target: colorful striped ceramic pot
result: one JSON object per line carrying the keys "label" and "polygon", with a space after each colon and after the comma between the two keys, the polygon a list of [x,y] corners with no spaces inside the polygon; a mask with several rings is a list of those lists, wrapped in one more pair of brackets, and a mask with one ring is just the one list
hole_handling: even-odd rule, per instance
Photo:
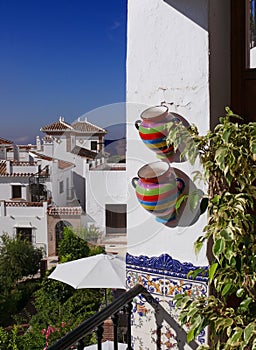
{"label": "colorful striped ceramic pot", "polygon": [[166,223],[176,218],[176,211],[175,207],[177,200],[184,190],[185,184],[181,178],[176,178],[175,173],[168,163],[160,161],[148,164],[139,169],[138,173],[138,177],[133,178],[132,182],[135,189],[137,198],[142,207],[157,217],[157,221]]}
{"label": "colorful striped ceramic pot", "polygon": [[169,112],[168,107],[163,105],[151,107],[143,111],[140,116],[141,120],[136,121],[135,125],[139,132],[140,137],[144,143],[148,148],[156,153],[158,158],[163,159],[173,156],[174,150],[172,145],[167,146],[166,140],[169,130],[171,122],[181,122],[179,115]]}

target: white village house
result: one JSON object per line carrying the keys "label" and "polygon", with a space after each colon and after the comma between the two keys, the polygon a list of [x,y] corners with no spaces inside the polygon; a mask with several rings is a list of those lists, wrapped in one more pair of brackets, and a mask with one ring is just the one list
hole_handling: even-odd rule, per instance
{"label": "white village house", "polygon": [[[36,246],[44,248],[46,257],[55,256],[65,226],[72,226],[76,228],[96,226],[101,234],[101,238],[98,243],[103,245],[107,251],[124,253],[126,245],[126,220],[125,163],[122,167],[107,163],[107,156],[104,152],[104,140],[105,130],[94,125],[87,121],[78,120],[72,124],[65,123],[62,117],[58,121],[41,128],[45,134],[42,145],[38,136],[35,146],[21,146],[21,150],[10,141],[1,138],[0,189],[1,212],[0,217],[1,233],[5,232],[13,236],[21,234]],[[105,183],[106,175],[108,173],[109,186],[112,182],[111,198],[107,195]],[[99,188],[98,183],[102,184],[101,190],[96,194],[91,190],[95,187]],[[120,191],[124,193],[120,198]]]}

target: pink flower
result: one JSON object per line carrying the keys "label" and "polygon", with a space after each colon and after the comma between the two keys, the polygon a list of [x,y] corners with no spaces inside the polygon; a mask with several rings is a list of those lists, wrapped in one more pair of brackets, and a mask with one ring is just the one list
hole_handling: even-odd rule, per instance
{"label": "pink flower", "polygon": [[45,337],[47,338],[45,339],[48,339],[51,333],[51,328],[48,326]]}

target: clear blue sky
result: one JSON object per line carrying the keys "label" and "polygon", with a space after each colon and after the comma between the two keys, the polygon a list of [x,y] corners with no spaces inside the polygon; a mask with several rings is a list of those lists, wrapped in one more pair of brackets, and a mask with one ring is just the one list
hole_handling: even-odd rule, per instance
{"label": "clear blue sky", "polygon": [[[31,142],[41,126],[56,120],[62,116],[69,122],[95,108],[108,104],[125,101],[125,70],[126,48],[126,0],[0,0],[0,118],[1,122],[0,137],[11,139],[19,143]],[[118,116],[113,116],[113,120],[105,120],[103,115],[102,126],[118,122]]]}

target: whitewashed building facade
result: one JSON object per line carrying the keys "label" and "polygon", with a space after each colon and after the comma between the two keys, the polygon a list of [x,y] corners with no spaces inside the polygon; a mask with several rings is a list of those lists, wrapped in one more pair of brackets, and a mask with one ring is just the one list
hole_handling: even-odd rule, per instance
{"label": "whitewashed building facade", "polygon": [[[10,141],[2,139],[0,167],[0,194],[1,208],[0,217],[1,233],[5,232],[13,236],[20,234],[25,238],[30,240],[34,245],[43,248],[46,257],[56,255],[59,242],[61,240],[64,227],[69,225],[77,228],[95,226],[101,234],[101,239],[99,243],[106,247],[107,251],[117,252],[126,250],[126,196],[119,193],[125,192],[125,167],[112,167],[106,163],[106,155],[104,151],[104,140],[105,130],[94,125],[87,121],[78,120],[72,124],[65,123],[62,117],[58,121],[41,128],[45,135],[42,143],[37,136],[36,145],[21,146],[21,150]],[[118,216],[120,228],[114,227]],[[92,191],[101,187],[101,191]],[[108,188],[104,185],[109,181]],[[112,199],[108,196],[112,192]],[[21,155],[22,161],[18,160]]]}
{"label": "whitewashed building facade", "polygon": [[[175,294],[186,291],[195,295],[208,293],[207,280],[200,275],[193,281],[187,278],[187,273],[191,270],[208,265],[205,247],[199,256],[195,255],[193,243],[202,233],[207,221],[206,214],[191,213],[187,206],[175,219],[167,223],[159,222],[153,214],[143,208],[137,197],[132,183],[138,182],[138,172],[144,165],[156,162],[167,163],[175,171],[176,177],[183,178],[185,186],[184,193],[188,193],[195,188],[205,191],[204,185],[193,184],[193,170],[200,170],[200,165],[191,166],[187,161],[181,162],[176,159],[161,159],[143,142],[137,129],[141,113],[149,107],[163,105],[167,106],[171,112],[182,116],[187,123],[197,125],[201,134],[205,134],[225,112],[224,107],[230,104],[231,99],[230,66],[230,1],[148,0],[139,1],[128,0],[127,61],[127,172],[129,187],[128,211],[127,278],[127,285],[130,289],[137,283],[143,284],[175,320],[178,321],[178,314],[174,307],[173,298]],[[134,305],[132,331],[134,350],[150,350],[156,348],[157,337],[154,310],[141,298],[137,298]],[[165,322],[161,326],[161,349],[180,349],[178,331]],[[206,335],[203,331],[196,340],[200,343],[206,341]],[[185,345],[184,349],[190,349],[189,345]]]}

